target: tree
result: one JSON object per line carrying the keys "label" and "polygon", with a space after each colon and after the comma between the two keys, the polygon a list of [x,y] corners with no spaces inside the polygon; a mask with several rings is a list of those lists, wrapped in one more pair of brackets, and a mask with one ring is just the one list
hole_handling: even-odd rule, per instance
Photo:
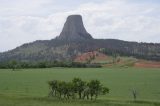
{"label": "tree", "polygon": [[56,96],[57,94],[58,82],[57,80],[52,80],[54,81],[50,81],[48,82],[50,89],[51,87],[51,93],[50,91],[49,96]]}
{"label": "tree", "polygon": [[53,80],[48,82],[49,85],[51,90],[49,94],[49,96],[53,96],[61,98],[70,99],[70,97],[75,98],[77,94],[78,96],[78,98],[81,99],[85,99],[86,96],[88,100],[90,97],[92,101],[94,95],[96,100],[99,94],[100,95],[106,95],[104,94],[109,93],[109,89],[107,87],[103,87],[103,85],[99,82],[101,81],[96,80],[92,80],[88,82],[83,81],[79,78],[74,78],[71,82],[67,82],[63,81]]}
{"label": "tree", "polygon": [[69,99],[70,97],[75,98],[74,91],[74,86],[72,82],[66,82],[64,88],[63,92],[64,96],[64,98],[65,98]]}
{"label": "tree", "polygon": [[10,68],[12,68],[13,72],[17,67],[17,61],[16,60],[12,60],[11,62],[10,60],[9,66],[10,64]]}
{"label": "tree", "polygon": [[88,83],[90,95],[91,96],[91,100],[92,100],[94,95],[95,97],[95,101],[97,99],[99,95],[104,95],[108,93],[109,93],[109,88],[105,87],[103,87],[103,86],[99,80],[92,80]]}
{"label": "tree", "polygon": [[101,90],[101,86],[100,81],[96,80],[91,80],[88,85],[89,85],[90,91],[91,100],[92,100],[94,95],[95,95],[95,100],[97,98],[99,93]]}
{"label": "tree", "polygon": [[46,68],[46,66],[47,62],[43,61],[42,61],[38,63],[38,68]]}
{"label": "tree", "polygon": [[105,87],[102,87],[102,91],[101,89],[103,95],[107,94],[108,92],[109,94],[109,88]]}
{"label": "tree", "polygon": [[83,98],[84,100],[86,96],[88,101],[89,97],[91,91],[88,85],[88,82],[84,88],[83,94]]}
{"label": "tree", "polygon": [[63,81],[58,81],[57,86],[57,91],[59,94],[59,98],[62,98],[62,96],[64,92],[64,88],[66,83]]}
{"label": "tree", "polygon": [[82,97],[82,93],[84,89],[85,84],[87,83],[83,81],[79,78],[75,78],[72,80],[73,86],[74,84],[74,89],[75,93],[78,93],[79,97],[80,100]]}

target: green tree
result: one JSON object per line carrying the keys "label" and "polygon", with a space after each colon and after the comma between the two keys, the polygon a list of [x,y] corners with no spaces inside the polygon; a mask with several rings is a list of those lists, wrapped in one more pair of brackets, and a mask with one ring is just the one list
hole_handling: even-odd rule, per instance
{"label": "green tree", "polygon": [[109,93],[109,89],[107,87],[103,87],[101,83],[99,82],[101,81],[96,80],[92,80],[88,82],[86,82],[82,80],[79,78],[74,78],[71,82],[67,82],[63,81],[53,80],[48,82],[49,85],[51,90],[49,94],[49,96],[53,96],[66,99],[70,99],[70,97],[75,98],[77,94],[80,100],[81,98],[85,99],[86,96],[88,100],[90,97],[92,101],[93,97],[94,95],[96,100],[99,94],[100,95],[106,95],[104,94]]}
{"label": "green tree", "polygon": [[109,88],[105,87],[104,88],[103,86],[101,91],[104,96],[106,94],[109,93]]}
{"label": "green tree", "polygon": [[80,100],[82,97],[82,93],[84,89],[86,82],[83,81],[79,78],[75,78],[72,80],[73,86],[74,84],[74,89],[75,93],[78,93],[79,97]]}
{"label": "green tree", "polygon": [[100,81],[96,80],[92,80],[88,83],[89,89],[90,87],[90,91],[91,101],[93,98],[94,95],[96,100],[96,98],[97,98],[101,90],[102,84],[101,86]]}
{"label": "green tree", "polygon": [[58,81],[56,80],[52,80],[54,81],[50,81],[48,82],[50,89],[51,87],[51,90],[49,94],[49,96],[57,96]]}
{"label": "green tree", "polygon": [[11,60],[9,63],[11,69],[12,67],[13,72],[17,67],[17,63],[18,64],[16,60]]}
{"label": "green tree", "polygon": [[47,62],[43,61],[42,61],[38,63],[38,68],[46,68],[46,66]]}
{"label": "green tree", "polygon": [[62,96],[64,92],[64,87],[65,89],[66,83],[63,81],[58,81],[57,86],[57,91],[59,94],[59,98],[62,98]]}
{"label": "green tree", "polygon": [[75,98],[74,91],[74,86],[72,82],[65,82],[64,89],[63,90],[64,98],[69,99],[70,97]]}
{"label": "green tree", "polygon": [[83,94],[83,98],[84,100],[86,96],[88,100],[89,98],[90,92],[91,92],[89,87],[88,84],[88,82],[84,88]]}

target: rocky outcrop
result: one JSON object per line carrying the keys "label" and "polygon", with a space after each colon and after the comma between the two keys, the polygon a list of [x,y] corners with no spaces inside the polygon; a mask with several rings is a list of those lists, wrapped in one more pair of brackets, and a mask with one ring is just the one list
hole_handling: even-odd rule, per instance
{"label": "rocky outcrop", "polygon": [[89,39],[93,39],[91,35],[87,32],[83,24],[82,18],[81,15],[72,15],[68,16],[68,17],[64,25],[62,32],[61,32],[59,37],[56,39],[67,40],[80,40]]}

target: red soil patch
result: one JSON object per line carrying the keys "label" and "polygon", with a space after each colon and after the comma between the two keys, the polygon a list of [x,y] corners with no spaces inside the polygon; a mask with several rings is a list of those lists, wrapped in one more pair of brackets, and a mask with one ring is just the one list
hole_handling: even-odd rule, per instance
{"label": "red soil patch", "polygon": [[101,60],[101,61],[109,57],[104,54],[96,51],[92,51],[94,52],[90,52],[84,53],[80,55],[79,55],[75,58],[75,62],[86,62],[86,61],[91,59],[93,60],[97,59],[95,60]]}
{"label": "red soil patch", "polygon": [[150,61],[145,61],[141,60],[137,62],[133,65],[136,67],[147,68],[160,68],[160,62]]}

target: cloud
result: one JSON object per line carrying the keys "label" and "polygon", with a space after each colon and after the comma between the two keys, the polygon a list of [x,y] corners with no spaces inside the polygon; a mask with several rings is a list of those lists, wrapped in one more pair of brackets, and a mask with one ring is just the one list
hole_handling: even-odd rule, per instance
{"label": "cloud", "polygon": [[147,42],[159,42],[160,40],[160,39],[150,39],[155,35],[159,35],[160,33],[160,29],[159,31],[160,26],[160,22],[159,17],[160,17],[159,13],[160,8],[159,6],[146,3],[131,3],[126,0],[122,1],[111,1],[105,2],[100,5],[100,4],[89,3],[84,5],[79,8],[79,11],[84,12],[85,16],[88,17],[88,22],[86,21],[88,29],[88,31],[96,38],[100,38],[98,37],[105,38],[112,38],[126,40],[132,41]]}
{"label": "cloud", "polygon": [[[50,13],[51,8],[53,11],[54,7],[56,8],[56,5],[55,7],[54,5],[54,1],[56,0],[0,0],[0,5],[1,9],[0,10],[1,16],[11,16],[30,15],[34,16],[37,15],[46,15],[49,11]],[[48,5],[52,4],[52,8],[51,6],[49,7],[46,6],[50,6]]]}
{"label": "cloud", "polygon": [[[31,42],[37,40],[51,39],[57,36],[61,32],[62,28],[67,16],[71,14],[80,14],[83,16],[84,24],[88,32],[91,33],[94,38],[111,38],[131,41],[146,42],[160,42],[160,19],[159,21],[160,15],[160,8],[159,4],[147,2],[135,2],[128,0],[103,0],[100,2],[95,1],[89,2],[83,2],[76,7],[72,7],[60,6],[58,3],[56,6],[57,0],[34,0],[29,3],[28,0],[15,0],[15,6],[8,7],[8,5],[13,5],[12,0],[11,3],[7,2],[7,8],[5,5],[7,0],[1,0],[6,2],[1,2],[0,6],[4,5],[4,7],[0,7],[0,13],[2,14],[0,18],[0,37],[1,35],[0,44],[0,51],[4,51],[15,48],[15,47],[27,42]],[[78,4],[77,2],[72,4]],[[56,5],[55,7],[52,5]],[[65,8],[66,10],[62,10]]]}

